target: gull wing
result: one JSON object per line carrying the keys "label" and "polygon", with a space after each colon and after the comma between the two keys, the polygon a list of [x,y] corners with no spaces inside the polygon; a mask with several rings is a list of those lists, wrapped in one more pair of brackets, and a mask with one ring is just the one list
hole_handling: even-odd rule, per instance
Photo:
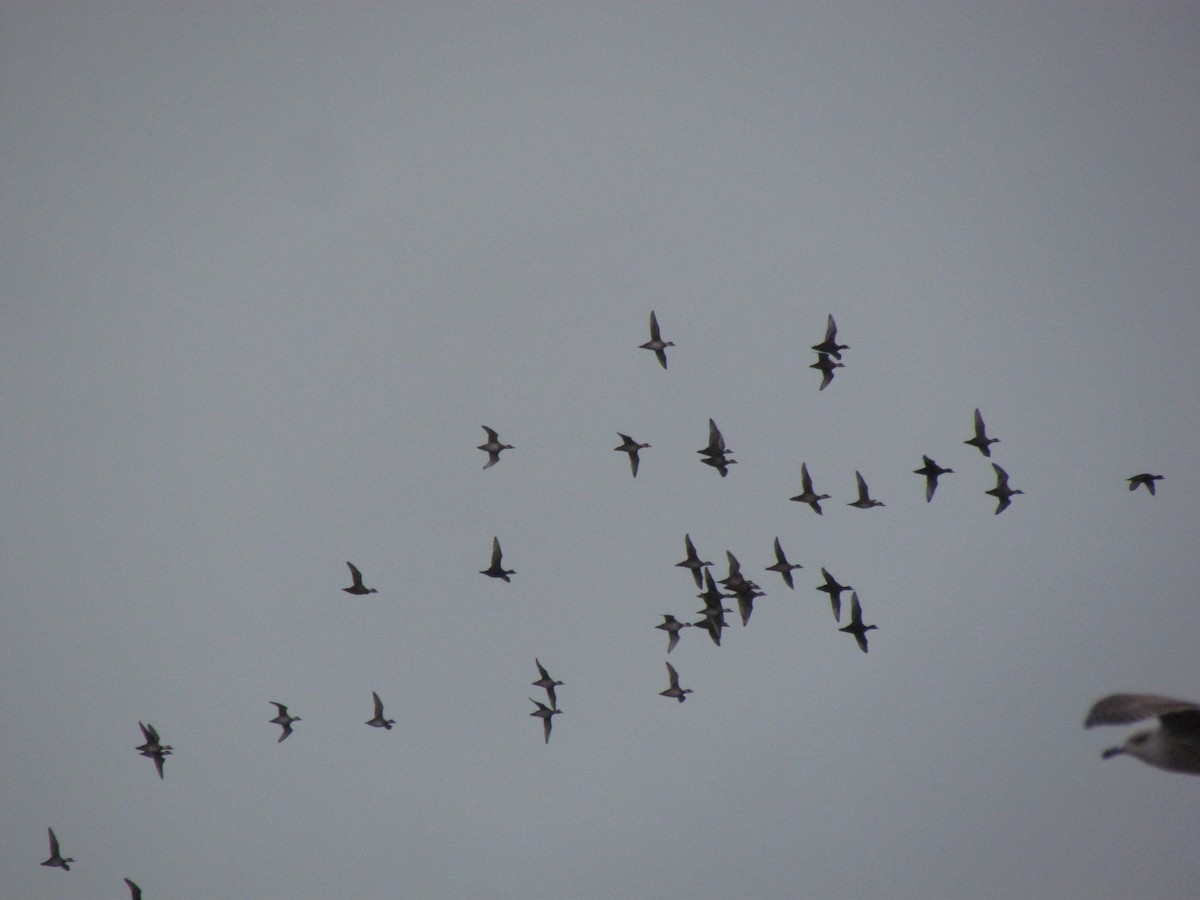
{"label": "gull wing", "polygon": [[1129,724],[1153,717],[1160,717],[1165,727],[1174,727],[1178,724],[1193,722],[1192,728],[1200,728],[1200,705],[1192,702],[1156,695],[1128,694],[1114,694],[1097,701],[1090,710],[1084,723],[1085,729],[1100,725],[1118,725]]}

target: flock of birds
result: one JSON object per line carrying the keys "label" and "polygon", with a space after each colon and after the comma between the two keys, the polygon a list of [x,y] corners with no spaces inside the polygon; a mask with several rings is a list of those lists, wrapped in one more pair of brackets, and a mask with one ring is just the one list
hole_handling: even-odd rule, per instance
{"label": "flock of birds", "polygon": [[[1200,775],[1200,704],[1154,695],[1115,694],[1096,702],[1087,716],[1084,726],[1131,724],[1149,718],[1159,718],[1159,728],[1133,733],[1123,745],[1104,750],[1103,759],[1127,754],[1164,770]],[[663,622],[653,627],[668,633],[667,654],[676,648],[683,630],[693,627],[703,629],[718,647],[731,610],[722,601],[735,598],[743,627],[749,624],[755,599],[766,595],[756,583],[742,574],[738,558],[727,549],[728,572],[724,578],[713,579],[712,562],[701,559],[688,533],[684,540],[686,558],[674,565],[689,570],[704,604],[695,622],[681,621],[671,614],[662,614]],[[864,623],[861,602],[853,586],[840,584],[824,567],[819,568],[824,582],[815,589],[828,595],[835,621],[841,624],[842,594],[850,590],[849,623],[837,629],[854,637],[863,654],[868,652],[867,633],[879,626]],[[822,373],[821,392],[831,385],[836,368],[843,368],[842,351],[850,346],[837,343],[837,324],[829,314],[824,340],[812,346],[818,360],[810,366]],[[556,688],[563,685],[535,658],[539,678],[530,684],[545,690],[548,703],[529,698],[536,708],[530,715],[542,720],[544,743],[549,744],[553,716],[560,714]],[[708,444],[697,451],[702,461],[725,477],[736,462],[717,424],[710,418]],[[145,742],[135,748],[139,754],[153,760],[160,780],[164,779],[164,762],[174,748],[163,743],[153,724],[138,722]],[[941,477],[955,472],[924,454],[922,467],[912,471],[925,479],[925,500],[931,503]],[[801,493],[789,499],[808,505],[817,515],[824,515],[820,503],[832,497],[817,492],[805,461],[801,463]],[[992,461],[997,484],[985,493],[996,498],[998,516],[1022,490],[1010,487],[1008,472]],[[992,446],[1000,440],[989,436],[979,408],[974,411],[974,435],[963,442],[990,459]],[[639,347],[653,351],[664,370],[668,365],[666,349],[676,344],[663,340],[656,313],[650,312],[650,340]],[[765,569],[779,574],[788,588],[795,590],[793,571],[804,567],[789,561],[777,536],[774,541],[775,563]],[[501,441],[496,430],[484,425],[487,441],[477,447],[488,455],[485,471],[500,462],[501,452],[515,448]],[[504,568],[499,537],[493,537],[489,567],[479,573],[509,583],[516,570]],[[613,449],[628,454],[633,478],[638,476],[641,450],[652,447],[618,431],[622,443]],[[268,722],[282,728],[276,743],[286,740],[301,717],[289,715],[287,705],[269,700],[278,714]],[[667,661],[668,687],[659,694],[682,704],[693,690],[681,687],[678,671]],[[866,479],[856,470],[857,498],[846,505],[864,510],[886,505],[871,496]],[[53,828],[49,829],[50,856],[41,865],[69,871],[73,858],[63,857]],[[396,720],[386,718],[382,699],[372,691],[373,715],[365,724],[390,731]],[[342,591],[359,597],[379,592],[365,585],[362,572],[347,560],[352,583]],[[1128,478],[1130,492],[1142,486],[1153,496],[1161,474],[1140,473]],[[131,900],[142,899],[141,887],[125,877]]]}

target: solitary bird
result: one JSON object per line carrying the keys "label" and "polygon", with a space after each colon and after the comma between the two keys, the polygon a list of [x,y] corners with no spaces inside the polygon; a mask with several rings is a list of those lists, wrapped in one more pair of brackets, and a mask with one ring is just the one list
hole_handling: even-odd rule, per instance
{"label": "solitary bird", "polygon": [[535,664],[539,673],[540,678],[531,685],[545,688],[552,707],[557,710],[557,704],[555,686],[561,686],[563,682],[554,680],[542,665],[539,660],[535,658]]}
{"label": "solitary bird", "polygon": [[494,537],[491,559],[491,563],[488,569],[479,572],[493,578],[500,578],[506,582],[511,583],[508,576],[512,574],[516,574],[515,570],[507,570],[502,567],[502,552],[497,537]]}
{"label": "solitary bird", "polygon": [[529,698],[538,709],[529,714],[543,719],[544,735],[544,743],[548,744],[552,727],[552,716],[563,712],[555,708],[551,708],[540,702]]}
{"label": "solitary bird", "polygon": [[281,742],[291,735],[292,731],[292,723],[303,720],[299,717],[289,716],[286,705],[273,701],[268,701],[277,708],[278,714],[275,718],[269,721],[273,724],[277,724],[281,726],[282,732],[277,740],[277,743]]}
{"label": "solitary bird", "polygon": [[63,858],[60,853],[59,843],[52,828],[48,828],[50,851],[50,857],[45,861],[40,864],[48,867],[59,867],[66,871],[70,870],[69,863],[74,862],[73,858]]}
{"label": "solitary bird", "polygon": [[654,311],[652,310],[650,320],[650,330],[651,340],[638,346],[641,348],[654,351],[662,367],[667,370],[667,357],[665,351],[666,347],[676,346],[673,342],[661,340],[659,325]]}
{"label": "solitary bird", "polygon": [[628,453],[633,477],[637,476],[639,465],[639,449],[650,448],[651,444],[635,442],[630,436],[618,432],[619,437],[622,439],[622,444],[613,450]]}
{"label": "solitary bird", "polygon": [[131,900],[142,900],[142,892],[140,887],[130,879],[126,878],[123,879],[129,888],[130,892]]}
{"label": "solitary bird", "polygon": [[668,654],[674,649],[679,640],[679,634],[681,630],[687,627],[692,627],[691,623],[679,622],[673,615],[663,614],[664,622],[653,627],[667,632],[669,636],[668,649]]}
{"label": "solitary bird", "polygon": [[1024,493],[1021,489],[1011,489],[1008,484],[1009,477],[1005,470],[993,462],[993,467],[997,477],[997,484],[995,488],[984,492],[997,498],[998,504],[994,514],[998,514],[1005,510],[1011,503],[1011,496]]}
{"label": "solitary bird", "polygon": [[832,314],[828,314],[827,327],[824,340],[820,343],[811,347],[812,350],[827,354],[839,360],[841,359],[841,350],[846,349],[850,349],[848,345],[840,344],[836,343],[837,329],[836,323]]}
{"label": "solitary bird", "polygon": [[787,559],[782,548],[778,537],[776,537],[774,543],[774,549],[776,560],[775,564],[767,567],[767,571],[774,571],[779,573],[789,588],[794,589],[792,570],[804,567],[799,564],[791,564]]}
{"label": "solitary bird", "polygon": [[690,534],[685,534],[685,541],[686,559],[674,565],[685,568],[690,569],[697,587],[702,589],[703,585],[701,570],[708,566],[712,565],[712,561],[704,561],[700,560],[693,544],[690,539]]}
{"label": "solitary bird", "polygon": [[1128,724],[1152,717],[1159,718],[1160,728],[1134,733],[1122,746],[1105,749],[1101,758],[1108,759],[1124,753],[1163,770],[1200,775],[1200,704],[1155,695],[1115,694],[1104,698],[1093,705],[1084,723],[1085,727]]}
{"label": "solitary bird", "polygon": [[864,653],[868,653],[868,644],[866,632],[873,629],[877,629],[876,625],[863,625],[861,606],[856,592],[851,592],[851,611],[850,624],[839,629],[839,631],[854,635],[860,648]]}
{"label": "solitary bird", "polygon": [[954,473],[953,469],[940,467],[935,461],[926,455],[923,455],[923,467],[914,471],[914,474],[924,475],[926,482],[926,501],[930,502],[937,488],[938,479],[941,475]]}
{"label": "solitary bird", "polygon": [[834,377],[834,370],[839,367],[844,367],[843,363],[834,361],[830,354],[822,352],[818,354],[818,361],[809,366],[821,372],[823,377],[819,390],[822,391],[830,384]]}
{"label": "solitary bird", "polygon": [[1144,486],[1152,496],[1156,493],[1154,481],[1162,480],[1165,476],[1147,473],[1142,473],[1126,479],[1130,482],[1128,490],[1133,491],[1140,486]]}
{"label": "solitary bird", "polygon": [[384,710],[383,703],[377,693],[372,692],[374,704],[374,717],[365,723],[373,727],[380,727],[390,731],[395,722],[395,719],[386,719],[384,716]]}
{"label": "solitary bird", "polygon": [[832,610],[836,621],[840,622],[841,601],[840,600],[841,593],[847,590],[851,590],[852,586],[839,584],[823,566],[820,571],[825,580],[825,584],[817,587],[817,590],[827,593],[830,597]]}
{"label": "solitary bird", "polygon": [[486,470],[500,461],[500,452],[506,449],[513,449],[513,446],[499,442],[498,434],[495,430],[485,425],[486,426],[482,426],[488,437],[488,441],[477,448],[486,452],[489,456],[489,460],[482,468]]}
{"label": "solitary bird", "polygon": [[350,587],[341,589],[345,592],[355,595],[364,595],[379,592],[375,588],[366,588],[363,583],[363,578],[361,573],[355,565],[348,561],[347,564],[350,570],[352,578],[352,584]]}
{"label": "solitary bird", "polygon": [[806,463],[802,462],[801,474],[802,482],[802,493],[789,499],[807,504],[819,515],[824,515],[820,505],[820,500],[829,499],[829,495],[821,495],[814,492],[812,480],[807,469]]}
{"label": "solitary bird", "polygon": [[154,760],[157,772],[163,781],[164,773],[165,756],[172,754],[173,748],[168,745],[163,745],[156,730],[149,724],[144,724],[139,721],[139,725],[146,740],[145,743],[136,748],[141,755]]}
{"label": "solitary bird", "polygon": [[658,693],[663,696],[677,699],[681,704],[686,699],[685,695],[694,692],[690,689],[680,689],[679,683],[678,674],[672,665],[668,662],[666,665],[669,675],[669,688]]}
{"label": "solitary bird", "polygon": [[885,506],[883,502],[870,498],[867,485],[860,472],[856,471],[856,475],[858,491],[858,497],[856,501],[846,504],[861,509],[866,509]]}
{"label": "solitary bird", "polygon": [[984,422],[979,409],[976,407],[974,420],[975,426],[975,433],[973,438],[963,443],[977,447],[985,457],[991,457],[990,444],[1001,442],[998,439],[988,438],[986,434]]}

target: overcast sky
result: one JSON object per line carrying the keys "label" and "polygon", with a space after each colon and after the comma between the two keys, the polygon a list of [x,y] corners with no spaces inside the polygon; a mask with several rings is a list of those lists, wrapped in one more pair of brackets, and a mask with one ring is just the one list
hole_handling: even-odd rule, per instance
{"label": "overcast sky", "polygon": [[[1112,691],[1146,691],[1200,700],[1197,449],[1200,445],[1200,9],[1191,3],[467,4],[151,4],[6,2],[0,9],[0,441],[2,622],[0,626],[0,894],[22,900],[124,897],[129,876],[148,898],[627,897],[1181,897],[1200,884],[1200,780],[1099,754],[1129,730],[1081,728],[1089,704]],[[693,621],[702,601],[681,561],[685,532],[721,577],[728,549],[768,594],[716,645],[692,628],[671,655],[689,699],[668,700],[662,613]],[[838,626],[818,585],[822,566],[857,590],[872,630],[868,656]],[[996,517],[991,465],[966,441],[978,406],[1019,497]],[[533,712],[536,655],[563,685],[548,747]],[[827,390],[809,367],[830,312],[849,351]],[[135,749],[140,719],[175,747],[162,782]],[[725,479],[698,461],[714,417],[738,461]],[[804,460],[827,500],[822,518],[795,502]],[[917,469],[923,453],[952,468],[929,505]],[[768,571],[776,535],[799,569],[794,592]],[[653,308],[669,341],[669,370],[643,349]],[[49,825],[76,862],[69,873],[42,867]],[[484,423],[516,447],[483,472]],[[651,443],[633,480],[616,432]],[[512,584],[481,576],[498,535]],[[852,510],[856,469],[885,508]],[[304,719],[280,745],[271,699]],[[1160,472],[1158,496],[1127,492],[1126,477]],[[383,698],[393,731],[367,728],[373,690]],[[347,559],[379,593],[350,597]]]}

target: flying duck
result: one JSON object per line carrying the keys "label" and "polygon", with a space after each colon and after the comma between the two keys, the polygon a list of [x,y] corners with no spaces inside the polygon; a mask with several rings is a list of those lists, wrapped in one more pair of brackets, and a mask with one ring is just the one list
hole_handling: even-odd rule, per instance
{"label": "flying duck", "polygon": [[479,572],[493,578],[498,578],[510,583],[509,575],[516,574],[515,570],[507,570],[502,567],[502,552],[497,537],[494,537],[491,559],[491,563],[488,569]]}
{"label": "flying duck", "polygon": [[341,589],[345,592],[355,595],[364,595],[379,592],[375,588],[366,588],[363,583],[363,578],[361,573],[355,565],[348,561],[346,563],[350,570],[352,578],[352,584],[350,587]]}
{"label": "flying duck", "polygon": [[383,703],[377,693],[372,692],[374,704],[374,717],[366,722],[369,726],[391,730],[396,720],[384,718],[384,712]]}
{"label": "flying duck", "polygon": [[540,676],[539,680],[532,683],[532,685],[544,688],[546,691],[552,707],[557,710],[557,704],[555,686],[561,686],[563,682],[554,680],[542,665],[539,660],[535,658],[535,664],[538,670]]}
{"label": "flying duck", "polygon": [[856,476],[858,491],[858,497],[856,501],[846,504],[860,509],[866,509],[885,506],[883,502],[870,498],[867,485],[860,472],[856,471]]}
{"label": "flying duck", "polygon": [[273,724],[277,724],[281,726],[282,732],[277,740],[277,743],[281,742],[291,735],[292,731],[292,723],[303,720],[299,717],[289,716],[286,705],[273,701],[268,702],[277,708],[278,714],[275,718],[269,721]]}
{"label": "flying duck", "polygon": [[776,560],[775,564],[767,567],[767,571],[774,571],[779,573],[789,588],[794,590],[794,586],[792,574],[792,570],[802,568],[802,565],[789,563],[782,548],[778,537],[776,537],[774,543],[774,549]]}
{"label": "flying duck", "polygon": [[681,689],[679,685],[678,673],[668,661],[666,665],[669,675],[669,688],[658,693],[663,696],[677,699],[681,704],[686,699],[685,695],[694,692],[690,689]]}
{"label": "flying duck", "polygon": [[650,448],[651,444],[635,442],[630,436],[618,432],[619,437],[622,439],[622,444],[613,450],[628,453],[633,477],[636,478],[639,466],[639,449]]}
{"label": "flying duck", "polygon": [[802,462],[801,474],[802,482],[802,494],[790,498],[791,500],[808,504],[819,515],[824,515],[819,502],[824,499],[829,499],[829,495],[822,495],[816,494],[813,488],[812,480],[807,469],[806,463]]}
{"label": "flying duck", "polygon": [[506,449],[513,449],[513,446],[501,443],[498,438],[498,433],[493,429],[485,425],[480,427],[483,427],[488,437],[488,441],[477,448],[485,452],[489,455],[489,460],[482,468],[486,470],[500,461],[500,452]]}
{"label": "flying duck", "polygon": [[976,446],[985,457],[991,457],[990,444],[1001,442],[998,439],[988,438],[986,434],[984,422],[979,409],[976,407],[974,420],[975,426],[975,433],[973,438],[963,442],[969,445]]}
{"label": "flying duck", "polygon": [[851,596],[851,611],[850,624],[839,629],[839,631],[854,635],[860,648],[864,653],[868,653],[868,644],[866,632],[878,627],[874,625],[863,625],[861,606],[857,597],[857,593],[852,591]]}
{"label": "flying duck", "polygon": [[665,351],[666,347],[676,346],[673,342],[661,340],[659,325],[653,310],[650,317],[650,330],[651,340],[638,346],[641,348],[654,351],[662,367],[667,370],[667,357]]}

